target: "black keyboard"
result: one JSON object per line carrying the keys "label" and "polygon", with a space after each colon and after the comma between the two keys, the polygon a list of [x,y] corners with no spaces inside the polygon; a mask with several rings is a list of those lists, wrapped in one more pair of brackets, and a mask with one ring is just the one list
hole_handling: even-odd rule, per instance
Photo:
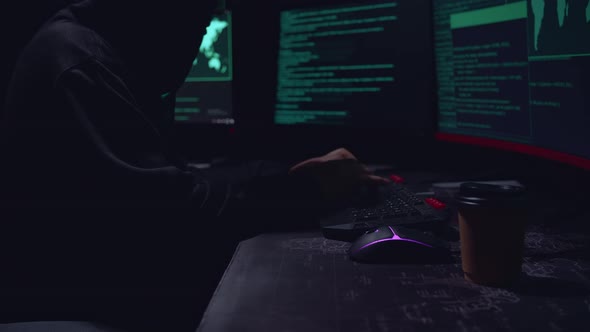
{"label": "black keyboard", "polygon": [[444,226],[444,222],[448,220],[450,214],[447,207],[441,202],[432,198],[418,196],[402,184],[393,183],[384,187],[381,192],[379,202],[373,206],[350,208],[340,212],[321,221],[321,229],[325,238],[343,241],[352,241],[369,231],[384,225],[404,225],[408,227],[418,228],[429,230]]}

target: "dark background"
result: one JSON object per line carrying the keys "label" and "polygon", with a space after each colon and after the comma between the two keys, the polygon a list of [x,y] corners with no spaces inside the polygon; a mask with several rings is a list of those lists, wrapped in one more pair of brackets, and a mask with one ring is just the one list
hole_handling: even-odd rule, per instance
{"label": "dark background", "polygon": [[[415,172],[437,173],[440,178],[518,179],[548,200],[554,199],[556,205],[565,204],[570,212],[586,208],[582,204],[589,183],[588,172],[561,163],[515,153],[479,147],[439,142],[434,140],[434,132],[418,135],[400,135],[396,132],[381,130],[354,130],[340,128],[320,127],[311,128],[274,126],[272,112],[274,107],[276,72],[276,65],[260,70],[258,64],[276,64],[277,35],[278,17],[268,13],[277,13],[281,6],[277,1],[258,1],[254,6],[250,0],[236,3],[234,9],[234,101],[236,118],[239,125],[231,128],[226,126],[183,125],[178,127],[179,145],[193,160],[207,161],[212,158],[249,159],[271,159],[292,160],[315,156],[339,147],[347,147],[365,163],[388,163],[398,173]],[[64,0],[21,0],[1,4],[0,21],[5,25],[1,30],[3,59],[0,63],[0,96],[3,106],[5,92],[13,66],[19,53],[43,22],[68,1]],[[187,295],[181,301],[177,295],[183,290],[170,294],[153,294],[152,299],[145,299],[144,308],[129,309],[125,300],[95,302],[95,311],[110,310],[131,320],[141,320],[150,315],[145,313],[163,314],[157,310],[164,304],[170,311],[179,310],[178,315],[191,318],[190,325],[198,321],[198,315],[193,315],[207,304],[210,293],[202,296],[202,303],[196,303]],[[46,311],[32,312],[29,308],[33,302],[39,308],[52,308],[56,312],[60,311],[59,304],[51,300],[56,294],[76,299],[81,293],[77,290],[69,294],[55,290],[44,295],[33,289],[14,293],[14,301],[8,304],[17,312],[22,306],[22,319],[51,319],[57,317]],[[436,84],[434,72],[423,80],[432,86],[432,90],[424,93],[432,99],[431,113],[436,114],[434,94]],[[127,289],[127,298],[146,293],[141,290]],[[207,289],[214,289],[218,279],[207,280]],[[110,294],[94,290],[96,298],[108,298]],[[222,259],[215,268],[221,273],[226,265]],[[404,1],[416,6],[430,1]],[[299,4],[314,3],[312,0],[292,0]],[[215,236],[208,236],[204,241],[216,241]],[[35,230],[35,236],[42,236],[43,230]],[[261,49],[266,51],[253,54],[252,49]],[[148,302],[159,296],[158,303]],[[144,310],[153,304],[152,312]],[[129,239],[138,235],[130,232]],[[230,250],[225,257],[232,256]],[[325,2],[340,2],[335,0]]]}

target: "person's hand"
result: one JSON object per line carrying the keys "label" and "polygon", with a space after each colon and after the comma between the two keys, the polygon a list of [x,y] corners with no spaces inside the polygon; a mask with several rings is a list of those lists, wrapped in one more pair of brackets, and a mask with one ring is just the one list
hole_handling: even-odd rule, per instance
{"label": "person's hand", "polygon": [[294,166],[290,169],[290,174],[299,176],[310,177],[319,185],[323,199],[329,202],[336,203],[347,203],[358,198],[362,193],[367,191],[372,192],[377,186],[391,182],[389,180],[372,174],[364,165],[362,165],[352,153],[345,149],[341,148],[319,157],[309,159]]}

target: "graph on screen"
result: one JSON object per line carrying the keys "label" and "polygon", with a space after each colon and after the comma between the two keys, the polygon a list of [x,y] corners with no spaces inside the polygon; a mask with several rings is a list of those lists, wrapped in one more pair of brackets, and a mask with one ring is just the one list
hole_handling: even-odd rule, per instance
{"label": "graph on screen", "polygon": [[175,122],[226,124],[233,124],[232,90],[233,70],[232,29],[232,19],[230,11],[224,14],[213,17],[199,46],[199,52],[183,85],[176,94]]}
{"label": "graph on screen", "polygon": [[434,4],[436,55],[439,103],[439,128],[442,133],[465,135],[511,142],[586,158],[590,158],[590,134],[587,128],[590,123],[590,101],[587,97],[590,85],[590,0],[535,0],[521,1],[475,0],[468,3],[457,0],[436,0]]}

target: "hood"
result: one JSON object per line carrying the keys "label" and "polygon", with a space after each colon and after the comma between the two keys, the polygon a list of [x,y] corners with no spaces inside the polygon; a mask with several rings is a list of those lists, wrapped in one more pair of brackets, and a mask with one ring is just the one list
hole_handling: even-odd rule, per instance
{"label": "hood", "polygon": [[183,83],[199,50],[200,44],[213,12],[218,5],[218,0],[105,0],[81,0],[69,7],[72,12],[80,22],[96,31],[116,50],[138,82],[146,83],[151,91],[160,94],[176,91]]}

